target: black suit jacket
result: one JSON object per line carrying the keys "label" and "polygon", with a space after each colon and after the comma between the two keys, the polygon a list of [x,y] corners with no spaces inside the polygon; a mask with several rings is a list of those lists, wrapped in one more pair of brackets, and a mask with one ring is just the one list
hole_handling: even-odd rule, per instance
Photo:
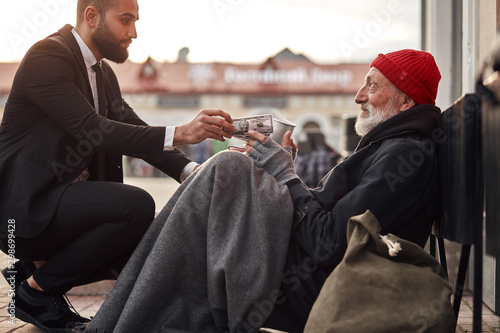
{"label": "black suit jacket", "polygon": [[[90,180],[96,180],[99,174],[101,180],[123,182],[122,155],[142,158],[178,181],[183,169],[191,160],[178,150],[163,151],[165,132],[165,127],[148,126],[123,100],[116,77],[110,66],[103,60],[103,69],[106,82],[106,107],[102,115],[97,114],[93,105],[93,98],[87,72],[81,51],[71,31],[71,25],[67,25],[56,33],[35,44],[27,53],[18,68],[6,106],[0,129],[0,232],[6,233],[9,225],[15,225],[15,236],[29,238],[40,234],[51,221],[59,200],[65,190],[86,168],[90,170]],[[103,159],[97,164],[97,156]]]}

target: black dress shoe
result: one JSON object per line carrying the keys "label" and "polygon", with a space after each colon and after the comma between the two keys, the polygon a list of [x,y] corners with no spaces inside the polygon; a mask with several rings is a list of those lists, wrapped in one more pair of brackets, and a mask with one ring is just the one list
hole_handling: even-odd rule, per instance
{"label": "black dress shoe", "polygon": [[32,288],[28,285],[27,281],[23,281],[20,286],[16,294],[15,303],[15,317],[23,321],[32,324],[46,332],[71,332],[77,324],[90,322],[90,319],[85,318],[72,311],[63,296],[44,292]]}
{"label": "black dress shoe", "polygon": [[9,266],[5,268],[1,271],[2,274],[9,284],[10,288],[14,291],[18,290],[21,283],[22,282],[31,276],[36,269],[35,265],[32,262],[19,260],[13,266]]}

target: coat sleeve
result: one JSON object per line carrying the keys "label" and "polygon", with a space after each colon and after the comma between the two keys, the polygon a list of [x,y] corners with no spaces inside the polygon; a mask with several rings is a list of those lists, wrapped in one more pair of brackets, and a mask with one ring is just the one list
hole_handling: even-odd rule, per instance
{"label": "coat sleeve", "polygon": [[[151,153],[147,152],[146,153],[142,152],[127,154],[129,156],[143,159],[147,162],[178,181],[180,181],[180,175],[186,165],[193,160],[177,149],[169,150],[164,150],[162,145],[162,149],[159,151]],[[140,118],[132,108],[122,99],[118,81],[114,73],[108,67],[106,75],[108,79],[110,86],[115,88],[107,94],[112,97],[109,107],[109,115],[120,122],[138,126],[146,127],[150,126]],[[160,127],[163,129],[162,144],[164,141],[165,127]]]}
{"label": "coat sleeve", "polygon": [[123,101],[116,77],[108,65],[105,73],[108,81],[106,89],[108,117],[104,117],[96,113],[94,108],[82,91],[88,84],[84,75],[79,73],[80,69],[73,54],[61,43],[51,39],[47,39],[36,44],[23,61],[24,65],[19,74],[19,79],[23,81],[24,94],[28,99],[75,139],[79,141],[91,142],[94,150],[119,155],[125,155],[142,158],[178,181],[182,170],[191,160],[178,150],[164,151],[165,126],[150,126],[140,119],[130,106]]}
{"label": "coat sleeve", "polygon": [[81,73],[75,57],[63,44],[52,39],[45,39],[34,46],[26,56],[16,78],[22,81],[23,93],[31,103],[35,105],[51,118],[57,124],[78,141],[90,141],[96,150],[121,154],[132,155],[138,153],[157,153],[163,151],[164,127],[156,127],[119,122],[99,115],[95,111],[92,105],[82,93],[82,87],[88,84]]}
{"label": "coat sleeve", "polygon": [[[320,194],[323,198],[331,193],[330,202],[319,201],[313,193],[302,184],[296,184],[289,189],[295,207],[294,236],[306,253],[321,265],[334,267],[341,261],[347,246],[346,229],[349,218],[364,213],[368,208],[377,218],[384,234],[390,232],[406,236],[414,232],[424,235],[431,231],[427,216],[433,216],[437,186],[437,160],[435,155],[426,153],[424,147],[421,143],[409,139],[405,141],[380,147],[366,167],[341,163],[325,180],[324,187],[314,191],[327,191]],[[359,179],[353,180],[352,168],[362,169]],[[357,161],[363,164],[367,161]],[[356,182],[351,187],[350,182]]]}

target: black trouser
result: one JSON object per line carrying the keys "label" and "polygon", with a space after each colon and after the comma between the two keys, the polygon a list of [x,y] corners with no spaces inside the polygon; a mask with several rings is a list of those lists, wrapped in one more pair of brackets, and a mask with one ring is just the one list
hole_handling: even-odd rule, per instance
{"label": "black trouser", "polygon": [[[263,327],[271,328],[291,333],[299,333],[303,332],[311,309],[318,296],[322,286],[332,271],[332,268],[321,266],[310,256],[304,251],[296,239],[292,238],[289,245],[284,271],[284,276],[280,288],[280,292],[273,310]],[[326,253],[320,251],[315,254],[320,257]]]}
{"label": "black trouser", "polygon": [[116,279],[118,275],[154,218],[155,206],[153,199],[147,192],[139,188],[119,183],[84,181],[72,184],[65,192],[60,201],[53,220],[41,234],[33,238],[27,239],[16,238],[16,257],[26,261],[46,260],[46,263],[33,274],[34,280],[47,292],[64,293],[75,286],[107,279]]}

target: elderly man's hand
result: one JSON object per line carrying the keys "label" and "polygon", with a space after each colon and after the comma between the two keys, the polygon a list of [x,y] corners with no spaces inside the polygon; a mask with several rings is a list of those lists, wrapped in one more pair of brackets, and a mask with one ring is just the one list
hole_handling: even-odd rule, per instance
{"label": "elderly man's hand", "polygon": [[230,123],[234,122],[229,114],[219,109],[203,109],[187,124],[181,125],[176,127],[174,136],[173,145],[176,146],[184,144],[194,144],[199,143],[208,138],[215,139],[224,142],[225,138],[231,138],[231,133],[235,131],[234,126]]}
{"label": "elderly man's hand", "polygon": [[[297,151],[297,147],[293,140],[292,138],[291,140],[291,132],[287,131],[284,136],[282,142],[282,146],[285,147],[291,147],[291,151],[294,153],[298,152]],[[263,134],[252,130],[247,133],[258,141],[262,143],[268,138]],[[250,152],[254,143],[255,143],[255,140],[249,140],[246,145],[248,149],[247,152]]]}
{"label": "elderly man's hand", "polygon": [[298,177],[296,174],[294,167],[294,160],[292,156],[293,150],[298,149],[291,138],[291,132],[286,133],[283,139],[284,148],[273,140],[258,132],[252,130],[247,133],[256,139],[248,141],[244,148],[251,158],[255,160],[257,166],[262,168],[274,177],[280,184],[284,185],[290,180]]}

